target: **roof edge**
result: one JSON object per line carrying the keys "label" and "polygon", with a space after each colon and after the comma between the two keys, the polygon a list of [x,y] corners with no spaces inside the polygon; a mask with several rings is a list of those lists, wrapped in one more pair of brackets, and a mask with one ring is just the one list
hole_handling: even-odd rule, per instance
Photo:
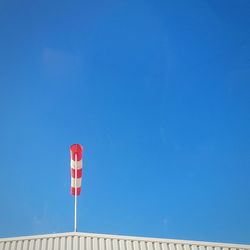
{"label": "roof edge", "polygon": [[112,239],[125,240],[138,241],[159,242],[163,243],[184,244],[189,244],[193,245],[218,247],[237,248],[249,248],[250,250],[250,245],[243,244],[212,242],[201,241],[189,240],[182,240],[163,238],[144,237],[140,236],[135,236],[117,235],[93,233],[73,232],[66,232],[64,233],[60,233],[44,234],[40,235],[24,236],[1,238],[0,237],[0,242],[7,241],[27,240],[38,239],[51,238],[75,236],[79,236],[100,238]]}

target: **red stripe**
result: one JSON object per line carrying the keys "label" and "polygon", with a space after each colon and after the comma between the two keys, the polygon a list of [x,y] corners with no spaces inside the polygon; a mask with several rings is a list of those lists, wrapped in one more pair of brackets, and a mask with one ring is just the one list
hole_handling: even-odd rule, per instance
{"label": "red stripe", "polygon": [[74,144],[72,145],[71,145],[70,149],[71,155],[71,159],[74,160],[75,160],[75,158],[76,156],[78,161],[82,159],[83,147],[79,144]]}
{"label": "red stripe", "polygon": [[[82,177],[82,167],[81,169],[77,169],[77,177],[76,178],[79,178]],[[75,173],[75,171],[72,167],[71,170],[71,174],[72,178],[75,178]]]}
{"label": "red stripe", "polygon": [[[75,188],[73,187],[71,187],[71,195],[75,196]],[[79,196],[81,192],[81,188],[77,188],[77,196]]]}
{"label": "red stripe", "polygon": [[80,161],[82,158],[82,153],[78,152],[76,153],[72,153],[71,151],[71,159],[75,161],[75,157],[77,157],[77,161]]}

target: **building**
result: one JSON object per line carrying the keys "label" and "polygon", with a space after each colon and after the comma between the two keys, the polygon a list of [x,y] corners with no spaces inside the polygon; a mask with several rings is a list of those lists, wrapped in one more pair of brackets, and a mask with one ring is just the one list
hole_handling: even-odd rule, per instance
{"label": "building", "polygon": [[9,238],[0,238],[0,250],[250,250],[250,245],[218,243],[197,241],[178,240],[155,238],[135,237],[115,235],[96,234],[84,233],[76,233],[72,232],[70,233],[50,234],[33,236]]}

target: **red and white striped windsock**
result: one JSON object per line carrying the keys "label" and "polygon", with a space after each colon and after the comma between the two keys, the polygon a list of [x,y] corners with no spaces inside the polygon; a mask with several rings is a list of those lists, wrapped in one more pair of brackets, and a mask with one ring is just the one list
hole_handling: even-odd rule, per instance
{"label": "red and white striped windsock", "polygon": [[[70,146],[71,164],[71,193],[74,197],[75,195],[75,190],[77,190],[77,196],[79,196],[81,191],[82,173],[82,163],[83,147],[79,144],[74,144]],[[75,180],[76,177],[76,182]],[[75,185],[76,183],[76,187]]]}

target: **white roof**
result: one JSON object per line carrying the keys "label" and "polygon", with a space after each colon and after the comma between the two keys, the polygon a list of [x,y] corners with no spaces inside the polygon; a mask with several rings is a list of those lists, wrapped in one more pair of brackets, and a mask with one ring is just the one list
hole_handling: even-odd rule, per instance
{"label": "white roof", "polygon": [[84,233],[76,233],[72,232],[68,233],[53,234],[30,236],[10,238],[0,238],[0,250],[250,250],[250,245],[236,244],[219,243],[196,241],[179,240],[155,238],[135,237],[115,235],[96,234]]}

